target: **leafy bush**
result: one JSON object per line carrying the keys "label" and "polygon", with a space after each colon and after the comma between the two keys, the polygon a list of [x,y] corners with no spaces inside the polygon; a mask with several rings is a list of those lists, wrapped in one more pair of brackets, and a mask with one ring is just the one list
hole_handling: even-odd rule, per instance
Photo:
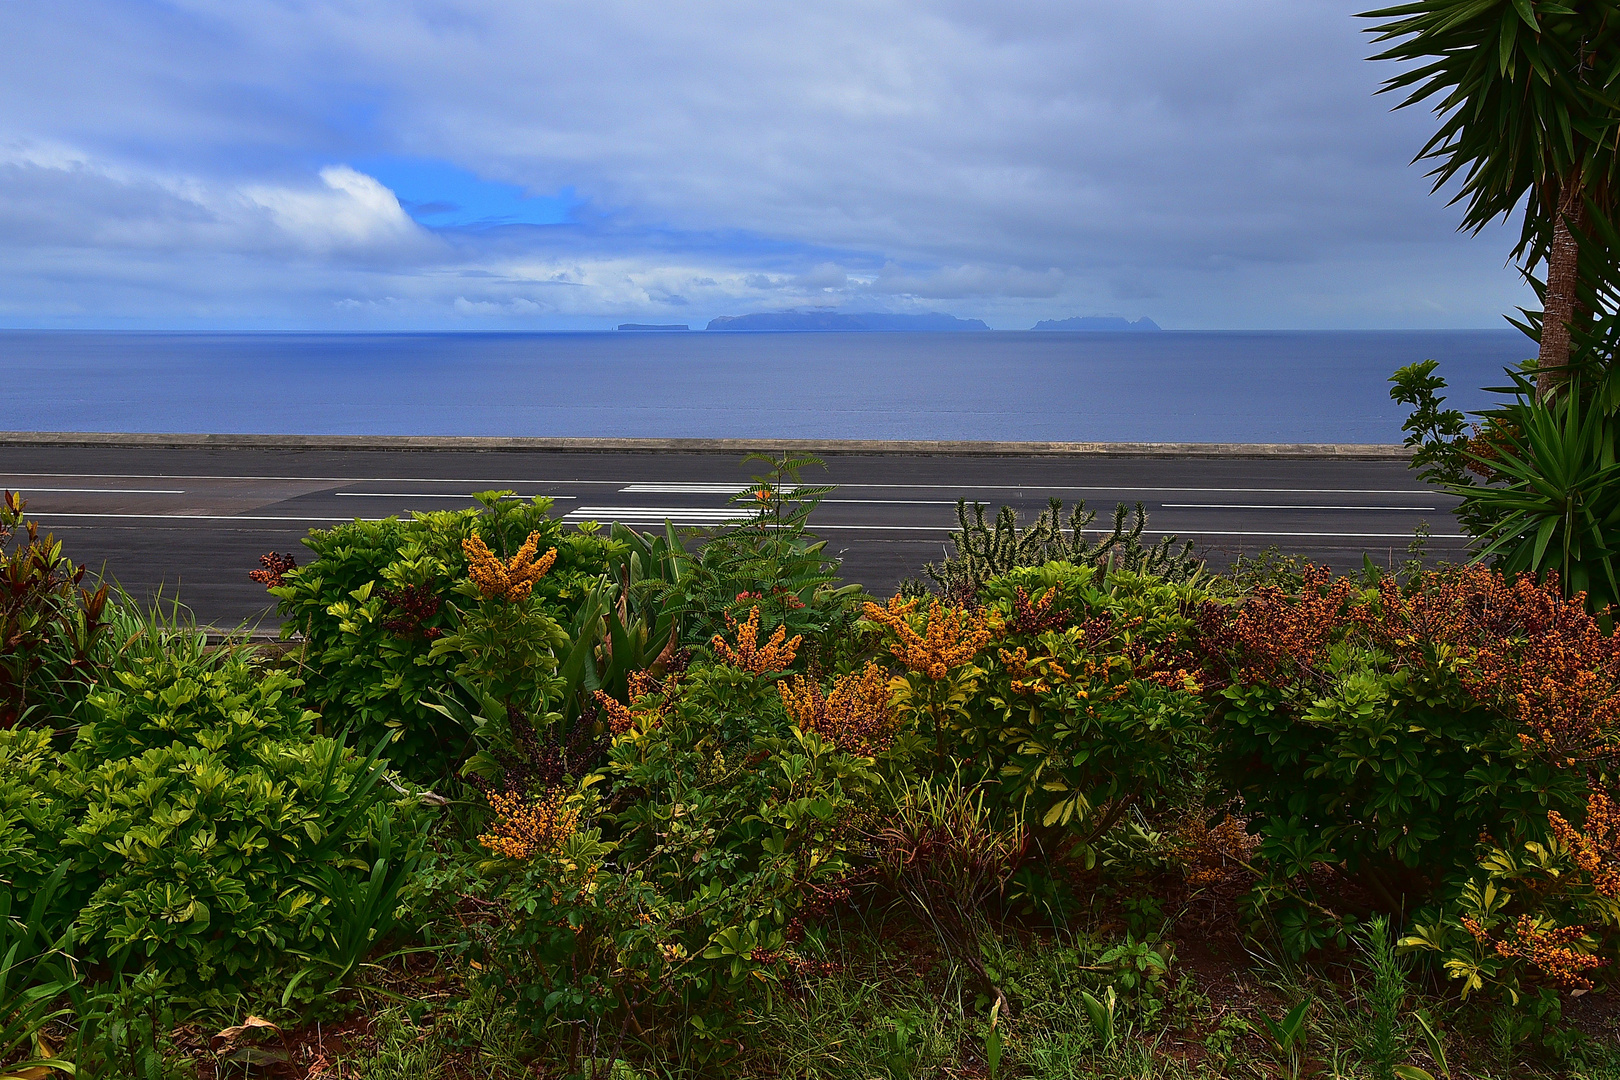
{"label": "leafy bush", "polygon": [[556,550],[555,564],[531,585],[534,603],[566,625],[607,567],[609,543],[584,533],[568,532],[549,513],[551,500],[516,501],[506,491],[477,494],[481,509],[416,514],[411,520],[358,521],[328,530],[313,530],[304,542],[316,556],[305,565],[286,571],[270,591],[280,599],[284,637],[300,632],[306,641],[302,661],[310,700],[328,731],[348,727],[368,743],[389,733],[398,739],[390,755],[414,778],[427,782],[442,776],[464,754],[469,734],[431,706],[434,691],[449,685],[457,654],[433,647],[438,639],[457,630],[457,612],[451,603],[453,585],[468,580],[469,559],[462,543],[477,536],[495,558],[512,560],[532,536],[540,552]]}
{"label": "leafy bush", "polygon": [[780,667],[747,670],[726,664],[701,663],[660,683],[641,679],[630,707],[610,702],[605,715],[615,734],[606,768],[587,777],[494,797],[498,820],[481,842],[504,857],[491,865],[499,912],[484,928],[478,956],[491,978],[538,1031],[569,1024],[571,1052],[577,1057],[585,1031],[593,1053],[610,1051],[630,1033],[643,1040],[683,1043],[696,1056],[729,1055],[724,1034],[739,1008],[787,977],[802,960],[793,949],[799,915],[813,898],[847,869],[852,815],[861,793],[876,783],[868,762],[840,751],[819,735],[793,728],[775,688]]}
{"label": "leafy bush", "polygon": [[358,756],[336,739],[314,736],[312,715],[294,697],[301,683],[284,671],[259,672],[237,651],[210,653],[178,643],[121,669],[86,700],[86,720],[69,752],[56,756],[37,732],[0,732],[5,779],[0,791],[0,873],[27,896],[40,887],[46,868],[60,861],[69,868],[59,905],[85,953],[162,971],[179,992],[207,1005],[221,1006],[245,989],[266,990],[296,966],[322,960],[347,932],[336,906],[344,878],[364,876],[403,812],[384,801],[383,761]]}
{"label": "leafy bush", "polygon": [[93,591],[80,587],[87,570],[64,556],[61,543],[48,534],[41,538],[35,522],[24,519],[25,502],[17,492],[0,492],[0,730],[26,724],[66,726],[95,679],[96,656],[107,631],[108,588],[105,584]]}
{"label": "leafy bush", "polygon": [[984,606],[974,612],[933,601],[926,614],[915,600],[867,606],[868,617],[905,671],[894,683],[894,704],[935,747],[934,771],[949,770],[953,760],[970,763],[976,782],[992,785],[1002,811],[1027,819],[1041,849],[1054,859],[1072,852],[1094,862],[1092,846],[1131,806],[1158,807],[1194,773],[1205,742],[1199,666],[1191,647],[1192,620],[1187,614],[1203,595],[1195,589],[1116,571],[1100,582],[1095,567],[1053,562],[988,579],[979,593]]}
{"label": "leafy bush", "polygon": [[1511,584],[1490,570],[1472,567],[1424,576],[1406,591],[1389,579],[1373,590],[1313,568],[1295,597],[1266,586],[1238,605],[1207,605],[1199,629],[1216,671],[1229,682],[1219,694],[1215,761],[1251,813],[1267,875],[1257,899],[1278,902],[1277,915],[1290,945],[1311,948],[1343,930],[1323,904],[1337,889],[1314,871],[1331,866],[1392,913],[1460,888],[1482,834],[1500,843],[1532,833],[1550,809],[1576,816],[1586,803],[1587,770],[1610,760],[1620,734],[1613,721],[1620,698],[1620,645],[1578,606],[1523,576]]}
{"label": "leafy bush", "polygon": [[767,634],[784,625],[788,633],[802,637],[822,667],[831,668],[847,645],[862,589],[857,585],[834,586],[839,562],[826,555],[825,542],[810,534],[807,520],[831,487],[802,485],[799,477],[804,469],[825,464],[813,456],[775,459],[756,454],[744,459],[762,461],[770,467],[730,500],[739,510],[738,519],[708,539],[697,552],[680,559],[677,573],[649,579],[642,588],[659,609],[680,619],[685,644],[703,647],[757,610],[759,625]]}

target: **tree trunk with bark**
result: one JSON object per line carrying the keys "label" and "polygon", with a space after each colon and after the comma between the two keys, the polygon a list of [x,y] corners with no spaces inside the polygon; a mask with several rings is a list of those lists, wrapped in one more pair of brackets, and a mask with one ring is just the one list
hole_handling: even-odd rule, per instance
{"label": "tree trunk with bark", "polygon": [[1586,224],[1586,208],[1579,180],[1573,177],[1562,183],[1549,251],[1543,321],[1538,362],[1537,391],[1539,397],[1547,398],[1568,380],[1571,337],[1571,326],[1578,316],[1577,294],[1579,253],[1575,232],[1583,232]]}

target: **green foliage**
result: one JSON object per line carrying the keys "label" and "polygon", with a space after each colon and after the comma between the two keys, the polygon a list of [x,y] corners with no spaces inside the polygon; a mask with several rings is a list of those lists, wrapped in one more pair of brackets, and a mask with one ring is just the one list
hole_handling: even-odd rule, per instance
{"label": "green foliage", "polygon": [[1282,1061],[1290,1080],[1297,1080],[1304,1062],[1309,1032],[1306,1020],[1312,1002],[1307,999],[1298,1003],[1281,1020],[1275,1020],[1261,1012],[1258,1017],[1274,1051]]}
{"label": "green foliage", "polygon": [[259,672],[240,654],[226,649],[210,654],[178,652],[125,670],[87,699],[87,719],[69,752],[58,756],[26,731],[0,735],[0,757],[16,764],[0,791],[0,807],[24,795],[31,805],[3,813],[15,843],[6,847],[0,867],[25,892],[37,887],[43,866],[58,858],[68,865],[67,885],[59,905],[83,949],[166,973],[175,992],[217,1007],[245,988],[267,988],[298,954],[323,958],[350,933],[333,877],[363,873],[376,846],[389,847],[391,809],[379,789],[386,763],[357,755],[338,740],[314,736],[311,715],[295,701],[299,681],[285,672]]}
{"label": "green foliage", "polygon": [[767,636],[780,626],[807,639],[806,656],[837,646],[852,624],[860,593],[859,585],[833,586],[839,563],[825,553],[826,542],[811,535],[807,520],[832,487],[804,485],[799,478],[806,468],[826,466],[818,458],[749,456],[745,461],[759,460],[770,467],[730,500],[740,510],[738,519],[707,540],[694,555],[677,555],[672,570],[646,578],[640,589],[661,612],[680,619],[682,642],[702,647],[759,608],[761,633]]}
{"label": "green foliage", "polygon": [[1478,557],[1493,558],[1505,573],[1556,574],[1567,595],[1586,592],[1589,605],[1597,611],[1620,599],[1616,560],[1620,552],[1620,466],[1615,451],[1620,428],[1606,412],[1584,401],[1579,379],[1551,400],[1533,397],[1533,390],[1521,376],[1517,399],[1496,412],[1490,458],[1477,458],[1490,468],[1495,484],[1450,489],[1465,496],[1473,513],[1491,523],[1480,533],[1485,546]]}
{"label": "green foliage", "polygon": [[[630,1030],[668,1045],[684,1041],[683,1053],[697,1059],[730,1055],[726,1034],[743,1004],[770,995],[795,956],[788,927],[818,886],[831,882],[848,868],[849,821],[857,796],[877,782],[864,761],[839,752],[817,735],[792,728],[769,676],[754,676],[730,667],[698,664],[681,681],[637,702],[637,721],[614,740],[606,770],[587,778],[573,797],[581,823],[560,845],[522,860],[506,859],[490,866],[502,918],[478,940],[478,957],[503,995],[544,1035],[560,1024],[584,1023],[598,1033]],[[599,1050],[571,1043],[571,1056]]]}
{"label": "green foliage", "polygon": [[1191,540],[1177,549],[1177,538],[1168,534],[1148,548],[1140,541],[1148,520],[1142,503],[1136,504],[1131,526],[1126,525],[1127,507],[1122,503],[1115,507],[1112,530],[1092,543],[1084,534],[1096,515],[1079,502],[1069,516],[1066,534],[1061,501],[1054,498],[1027,528],[1018,529],[1016,511],[1003,505],[991,527],[985,523],[985,506],[975,502],[971,522],[963,498],[956,503],[960,529],[949,535],[956,553],[940,564],[925,565],[924,572],[944,594],[958,600],[976,598],[981,588],[992,578],[1019,569],[1039,566],[1051,562],[1064,562],[1106,571],[1114,568],[1177,582],[1195,580],[1202,570],[1202,560],[1193,557]]}
{"label": "green foliage", "polygon": [[1093,845],[1118,822],[1130,806],[1161,807],[1190,776],[1206,749],[1205,708],[1189,651],[1194,624],[1187,614],[1202,598],[1194,586],[1172,584],[1122,571],[1110,574],[1099,588],[1095,570],[1063,562],[1014,571],[986,582],[981,598],[999,613],[1007,629],[981,656],[985,689],[965,709],[969,718],[954,752],[997,781],[1002,802],[1025,817],[1051,855],[1072,852],[1094,863]]}
{"label": "green foliage", "polygon": [[1404,62],[1401,72],[1386,81],[1382,92],[1411,91],[1400,107],[1432,100],[1442,125],[1417,156],[1434,161],[1435,191],[1460,177],[1455,201],[1467,201],[1463,227],[1476,231],[1524,205],[1525,221],[1520,250],[1545,251],[1562,185],[1606,194],[1613,191],[1620,166],[1615,150],[1620,114],[1613,92],[1620,81],[1620,7],[1610,0],[1584,0],[1576,5],[1555,0],[1422,0],[1366,13],[1361,17],[1386,20],[1371,30],[1378,42],[1395,42],[1376,58]]}
{"label": "green foliage", "polygon": [[1444,378],[1435,374],[1439,361],[1427,360],[1398,368],[1388,381],[1394,384],[1388,393],[1393,400],[1413,409],[1401,429],[1407,434],[1402,445],[1415,450],[1410,466],[1425,483],[1464,487],[1473,485],[1465,453],[1470,441],[1465,416],[1460,410],[1443,408],[1445,398],[1440,392],[1448,386]]}
{"label": "green foliage", "polygon": [[78,981],[71,956],[72,932],[54,934],[48,913],[67,868],[59,866],[32,894],[26,909],[12,911],[20,894],[8,883],[0,884],[0,1080],[10,1080],[29,1075],[40,1077],[75,1073],[74,1062],[52,1053],[44,1037],[48,1026],[69,1012],[56,1004]]}
{"label": "green foliage", "polygon": [[285,575],[282,584],[272,589],[285,620],[283,635],[302,634],[306,640],[301,661],[311,701],[329,731],[347,727],[367,744],[389,734],[398,740],[390,754],[411,777],[430,783],[456,764],[467,747],[468,733],[431,706],[434,691],[448,685],[450,672],[466,659],[457,651],[433,648],[438,638],[457,631],[456,609],[447,602],[469,574],[462,542],[477,532],[497,557],[511,558],[531,533],[539,533],[540,553],[555,547],[558,561],[533,588],[532,604],[566,626],[607,567],[611,543],[584,533],[568,532],[550,514],[551,500],[517,501],[507,492],[478,493],[479,509],[414,514],[412,520],[357,521],[327,530],[314,530],[304,539],[315,559]]}
{"label": "green foliage", "polygon": [[[1257,671],[1232,652],[1231,682],[1219,693],[1213,761],[1218,773],[1244,800],[1266,872],[1254,898],[1272,909],[1289,947],[1305,951],[1341,938],[1346,925],[1326,912],[1309,880],[1314,866],[1333,865],[1363,884],[1389,912],[1460,886],[1471,864],[1470,853],[1482,833],[1503,836],[1535,826],[1552,806],[1568,811],[1585,803],[1585,779],[1525,743],[1515,718],[1461,684],[1455,649],[1439,639],[1417,637],[1398,662],[1341,612],[1309,614],[1328,640],[1315,663]],[[1404,631],[1387,605],[1398,593],[1389,591],[1381,599],[1374,618],[1388,620],[1382,639],[1393,640]],[[1444,589],[1443,578],[1430,578],[1417,588]],[[1321,597],[1319,581],[1304,592]]]}

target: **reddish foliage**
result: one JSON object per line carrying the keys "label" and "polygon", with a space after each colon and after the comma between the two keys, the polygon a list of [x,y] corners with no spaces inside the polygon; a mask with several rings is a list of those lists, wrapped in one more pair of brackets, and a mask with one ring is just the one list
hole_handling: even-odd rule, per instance
{"label": "reddish foliage", "polygon": [[401,637],[410,637],[419,632],[430,639],[442,636],[443,631],[437,628],[422,626],[426,621],[434,617],[440,611],[442,600],[433,592],[433,582],[412,586],[407,586],[399,590],[383,589],[380,595],[396,610],[396,614],[381,621],[382,627]]}
{"label": "reddish foliage", "polygon": [[284,555],[273,552],[260,556],[261,569],[250,571],[249,578],[263,585],[268,589],[282,587],[284,574],[296,568],[296,561],[291,553]]}

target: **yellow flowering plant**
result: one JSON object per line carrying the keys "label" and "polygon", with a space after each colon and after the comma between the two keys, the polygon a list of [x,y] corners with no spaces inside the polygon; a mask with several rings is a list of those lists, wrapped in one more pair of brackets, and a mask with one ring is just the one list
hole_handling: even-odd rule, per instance
{"label": "yellow flowering plant", "polygon": [[968,706],[980,684],[984,671],[974,661],[1002,627],[1000,614],[991,609],[971,610],[933,599],[925,611],[920,609],[921,600],[895,596],[884,605],[866,602],[861,627],[879,634],[882,646],[906,668],[890,682],[891,703],[899,714],[930,730],[935,744],[936,768],[946,767],[948,736],[968,719]]}

